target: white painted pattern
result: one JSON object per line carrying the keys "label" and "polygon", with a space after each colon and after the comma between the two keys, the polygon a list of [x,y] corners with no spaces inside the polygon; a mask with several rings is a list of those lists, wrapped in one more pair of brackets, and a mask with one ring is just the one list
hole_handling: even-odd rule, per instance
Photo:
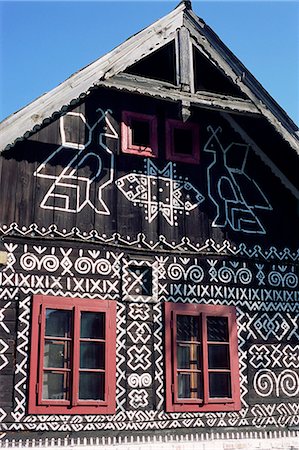
{"label": "white painted pattern", "polygon": [[294,398],[299,392],[299,373],[289,369],[286,369],[281,372],[277,374],[270,369],[264,369],[256,372],[254,376],[253,382],[253,386],[257,394],[262,397],[267,397],[272,396],[280,397],[285,396]]}
{"label": "white painted pattern", "polygon": [[284,368],[282,367],[290,368],[299,369],[299,345],[285,344],[254,344],[249,349],[249,364],[256,369],[267,368],[269,367],[274,368]]}
{"label": "white painted pattern", "polygon": [[27,400],[26,389],[28,367],[27,360],[28,362],[29,327],[29,323],[31,300],[31,296],[27,296],[19,302],[19,322],[17,334],[17,345],[16,345],[19,361],[17,361],[15,373],[16,381],[14,388],[14,392],[15,406],[13,411],[11,414],[16,422],[20,422],[26,414],[26,404]]}
{"label": "white painted pattern", "polygon": [[[48,189],[40,205],[41,208],[53,210],[53,209],[71,213],[80,212],[87,206],[91,208],[98,214],[110,215],[110,211],[102,197],[102,193],[105,187],[112,183],[114,176],[114,154],[105,143],[105,138],[109,138],[118,139],[118,135],[111,123],[109,119],[110,110],[103,111],[99,108],[96,112],[101,114],[96,121],[91,127],[87,122],[85,116],[81,113],[71,112],[60,118],[60,125],[62,145],[55,150],[34,172],[34,176],[53,182]],[[78,143],[66,142],[65,137],[64,122],[66,117],[80,119],[88,130],[88,140],[85,144]],[[62,152],[69,152],[70,156],[69,160],[59,175],[54,175],[49,172],[47,165],[56,160],[57,155]],[[104,152],[109,158],[108,176],[97,189],[97,196],[94,201],[91,197],[91,188],[93,183],[101,178],[103,165],[101,155]],[[100,149],[92,149],[88,147],[92,142],[92,135],[97,126],[101,121],[108,131],[99,133],[99,143]],[[90,177],[80,175],[80,170],[86,163],[92,161],[93,173]],[[67,149],[78,150],[75,152]]]}
{"label": "white painted pattern", "polygon": [[130,387],[135,388],[140,387],[150,387],[152,383],[152,377],[150,373],[146,373],[146,372],[139,375],[140,374],[133,373],[129,375],[127,380]]}
{"label": "white painted pattern", "polygon": [[[257,292],[244,286],[245,291],[228,290],[229,286],[214,286],[202,286],[202,293],[209,304],[224,304],[228,301],[232,302],[235,295],[235,304],[253,308],[254,314],[243,313],[238,307],[239,353],[241,376],[242,401],[243,409],[237,413],[215,413],[209,415],[188,413],[175,415],[163,413],[164,394],[163,389],[163,373],[162,306],[160,302],[149,304],[128,304],[128,315],[133,321],[141,323],[150,318],[150,306],[153,310],[154,327],[154,341],[155,361],[152,374],[154,374],[157,399],[157,411],[124,411],[124,405],[129,392],[124,389],[126,379],[125,366],[125,305],[119,302],[117,316],[118,327],[117,340],[117,414],[108,417],[88,416],[84,417],[34,416],[22,415],[22,407],[26,401],[21,399],[27,395],[21,383],[17,388],[23,391],[22,395],[16,390],[20,405],[16,404],[16,422],[5,425],[9,429],[47,431],[110,430],[145,430],[154,423],[155,429],[168,429],[180,427],[231,426],[246,426],[252,424],[252,419],[256,424],[260,422],[282,426],[295,423],[295,413],[298,419],[295,403],[276,404],[273,408],[274,416],[266,417],[268,410],[263,412],[264,416],[254,415],[253,410],[257,414],[258,406],[254,405],[254,409],[247,407],[245,399],[248,385],[246,374],[246,357],[245,345],[248,336],[258,338],[259,332],[250,318],[262,317],[261,323],[270,318],[273,322],[271,326],[279,339],[280,327],[287,328],[281,321],[282,317],[290,327],[284,339],[291,340],[295,322],[295,314],[289,314],[292,310],[296,313],[296,303],[283,296],[278,289],[261,289]],[[87,265],[97,274],[96,259],[106,259],[113,269],[108,273],[107,264],[103,264],[103,273],[108,277],[120,277],[120,262],[119,255],[108,253],[103,254],[83,252],[80,256],[74,249],[62,251],[57,248],[56,253],[52,253],[51,247],[34,249],[26,247],[39,261],[46,255],[56,255],[59,260],[59,270],[63,271],[71,265],[62,263],[65,257],[72,262],[79,257],[88,257]],[[20,283],[19,289],[24,294],[29,288],[32,293],[42,290],[46,291],[51,274],[43,277],[31,278],[33,274],[19,274],[6,272],[0,274],[5,286],[1,285],[0,295],[2,299],[6,288],[14,288],[16,280]],[[276,306],[270,302],[275,291],[277,299],[276,308],[285,307],[284,314],[281,309],[277,317],[272,311],[267,317],[260,313],[256,315],[261,303],[257,301],[261,291],[271,308]],[[290,251],[280,252],[272,249],[268,252],[260,249],[248,250],[245,246],[245,251],[249,251],[254,260],[256,251],[266,256],[266,260],[270,259],[275,253],[291,262]],[[22,329],[29,324],[29,319],[25,315],[21,318],[24,322],[18,335],[19,368],[26,356],[19,351],[22,347]],[[92,294],[84,290],[86,286],[78,276],[76,288],[80,296],[90,298]],[[296,359],[290,350],[284,354],[281,346],[282,358],[286,357],[291,369],[295,369]],[[66,295],[61,279],[53,277],[53,296],[60,290]],[[174,262],[182,267],[187,268],[192,265],[193,258],[183,258]],[[168,256],[163,259],[163,263],[166,267],[175,260]],[[216,247],[220,254],[230,248],[225,245]],[[157,270],[160,271],[162,263],[161,257],[156,257]],[[16,379],[17,385],[24,374],[20,370]],[[272,359],[273,363],[278,356],[276,348]],[[261,326],[262,334],[270,331]],[[25,309],[20,301],[20,314]],[[195,266],[205,267],[198,260]],[[144,370],[143,366],[138,365],[138,371]],[[138,385],[137,391],[147,386]],[[165,274],[161,270],[161,283]],[[73,265],[69,270],[76,272]],[[84,265],[79,270],[86,270]],[[243,268],[242,264],[235,269]],[[283,389],[288,389],[283,383]],[[78,293],[72,292],[73,297]]]}
{"label": "white painted pattern", "polygon": [[294,273],[294,267],[292,267],[289,271],[289,266],[285,265],[278,265],[277,268],[274,264],[272,267],[272,271],[268,274],[268,281],[270,285],[276,287],[291,288],[295,288],[298,284],[298,277],[296,273]]}
{"label": "white painted pattern", "polygon": [[130,407],[131,405],[134,409],[143,408],[147,406],[148,404],[148,392],[144,389],[132,389],[128,394]]}
{"label": "white painted pattern", "polygon": [[[249,233],[265,234],[266,231],[259,219],[257,214],[259,209],[269,210],[273,209],[266,197],[254,179],[249,177],[246,173],[246,165],[248,156],[250,149],[249,145],[231,142],[225,149],[222,145],[220,139],[221,128],[213,129],[213,127],[209,126],[210,137],[204,147],[204,152],[212,154],[212,161],[207,168],[208,190],[209,197],[214,204],[217,212],[212,224],[213,227],[221,227],[229,226],[235,231]],[[238,152],[238,161],[240,161],[240,154],[243,160],[234,166],[230,165],[230,156]],[[250,198],[245,192],[250,191]]]}
{"label": "white painted pattern", "polygon": [[3,339],[0,339],[0,371],[4,369],[8,364],[9,362],[7,356],[5,356],[5,352],[8,350],[9,346]]}
{"label": "white painted pattern", "polygon": [[181,241],[175,242],[168,242],[165,236],[161,235],[157,241],[150,240],[142,233],[137,233],[136,238],[133,239],[129,236],[122,236],[118,233],[113,233],[108,236],[105,233],[101,234],[98,230],[82,231],[75,227],[68,231],[65,229],[59,230],[56,224],[52,224],[46,228],[33,223],[28,226],[20,226],[15,222],[12,223],[0,225],[0,233],[3,235],[13,234],[23,236],[32,236],[32,232],[37,236],[48,237],[52,238],[54,236],[66,238],[73,237],[79,238],[84,241],[88,241],[92,240],[96,242],[110,244],[117,243],[118,245],[123,244],[129,247],[141,246],[143,248],[153,250],[162,246],[169,250],[186,251],[191,251],[197,254],[201,254],[206,255],[208,251],[217,255],[236,256],[246,257],[250,259],[254,258],[258,258],[265,261],[271,261],[273,260],[289,262],[295,262],[299,260],[299,250],[292,251],[288,248],[278,249],[274,246],[267,248],[263,248],[259,245],[250,246],[242,242],[237,245],[227,240],[225,240],[220,243],[208,238],[204,243],[200,242],[191,242],[188,237],[184,237]]}
{"label": "white painted pattern", "polygon": [[135,345],[133,345],[128,349],[127,354],[127,364],[129,368],[133,371],[135,371],[139,369],[142,370],[147,370],[151,365],[151,350],[145,345],[143,345],[139,347]]}
{"label": "white painted pattern", "polygon": [[[122,269],[123,271],[122,282],[123,299],[127,301],[142,302],[148,301],[149,302],[156,302],[158,299],[158,284],[159,276],[158,265],[155,261],[130,259],[122,258]],[[147,292],[148,287],[147,283],[151,277],[152,281],[151,286],[151,292]],[[130,270],[131,267],[141,270]]]}
{"label": "white painted pattern", "polygon": [[116,185],[126,198],[136,206],[145,208],[145,218],[150,224],[160,213],[170,226],[178,226],[178,214],[188,214],[200,204],[204,200],[204,196],[189,182],[187,178],[184,179],[176,174],[176,163],[169,162],[163,169],[159,170],[153,162],[149,158],[145,160],[145,170],[144,174],[138,173],[130,173],[116,180]]}
{"label": "white painted pattern", "polygon": [[132,322],[127,328],[127,333],[132,342],[137,343],[141,343],[146,344],[151,338],[151,330],[148,324],[143,322],[144,323]]}

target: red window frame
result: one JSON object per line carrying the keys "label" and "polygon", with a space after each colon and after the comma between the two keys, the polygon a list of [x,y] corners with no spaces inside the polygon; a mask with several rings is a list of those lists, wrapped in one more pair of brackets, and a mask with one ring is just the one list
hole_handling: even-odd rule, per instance
{"label": "red window frame", "polygon": [[[189,163],[194,164],[198,164],[200,160],[199,143],[199,128],[198,124],[190,122],[184,122],[172,119],[166,119],[166,155],[167,159],[179,162]],[[174,132],[176,129],[183,130],[190,130],[192,134],[192,154],[187,154],[176,152],[175,151]]]}
{"label": "red window frame", "polygon": [[[90,300],[75,298],[68,298],[52,296],[33,295],[32,314],[30,367],[28,413],[32,414],[110,414],[115,412],[116,403],[115,399],[116,389],[116,302],[104,300]],[[61,399],[42,399],[42,382],[45,369],[43,364],[45,335],[45,314],[46,308],[60,310],[72,311],[73,325],[70,338],[62,338],[63,341],[70,340],[70,369],[54,370],[62,372],[69,371],[69,384],[68,388],[69,400]],[[105,343],[105,365],[104,370],[98,369],[80,369],[80,342],[88,340],[80,337],[80,314],[82,312],[103,312],[105,316],[105,334],[104,339],[96,339]],[[100,371],[104,373],[104,400],[79,400],[79,371],[91,372]]]}
{"label": "red window frame", "polygon": [[[241,406],[240,399],[240,391],[237,330],[236,316],[235,307],[229,306],[222,306],[190,304],[178,304],[170,302],[165,303],[165,364],[166,386],[166,412],[190,412],[235,411],[240,410]],[[176,315],[188,315],[198,317],[201,322],[202,362],[202,373],[203,399],[191,398],[186,399],[178,397],[177,375],[179,371],[177,367],[176,344],[177,346],[176,319]],[[231,388],[231,397],[227,398],[214,398],[209,397],[209,373],[208,360],[207,318],[213,316],[228,318],[229,344],[229,352]]]}
{"label": "red window frame", "polygon": [[[157,124],[157,120],[156,116],[152,115],[142,114],[134,112],[124,111],[122,112],[121,133],[121,151],[124,153],[128,153],[142,156],[151,157],[158,157],[158,147]],[[141,145],[134,145],[132,135],[132,120],[149,123],[150,145],[146,147]]]}

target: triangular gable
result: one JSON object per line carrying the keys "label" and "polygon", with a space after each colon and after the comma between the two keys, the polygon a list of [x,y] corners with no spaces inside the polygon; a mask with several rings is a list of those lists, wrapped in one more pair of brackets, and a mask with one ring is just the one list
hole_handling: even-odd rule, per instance
{"label": "triangular gable", "polygon": [[[154,59],[159,51],[163,53],[167,47],[175,46],[176,60],[176,77],[177,86],[173,85],[173,93],[169,89],[164,91],[157,83],[151,83],[151,88],[161,93],[162,98],[168,99],[165,95],[166,91],[173,101],[180,101],[183,105],[198,104],[204,107],[211,107],[238,112],[257,114],[264,116],[276,130],[299,155],[299,139],[298,130],[296,126],[287,115],[242,64],[220,40],[216,34],[200,19],[191,10],[190,1],[179,4],[177,8],[166,16],[132,37],[109,53],[73,75],[53,90],[45,94],[21,110],[9,117],[0,124],[1,139],[0,143],[1,149],[9,148],[18,140],[28,136],[50,121],[54,114],[64,112],[68,106],[74,104],[81,98],[89,94],[93,87],[103,85],[109,87],[116,87],[124,80],[123,72],[134,73],[142,72],[146,66],[146,58]],[[239,96],[225,99],[217,97],[217,92],[212,92],[209,97],[203,91],[194,92],[194,53],[203,61],[207,62],[218,75],[232,87],[230,94],[240,94]],[[141,82],[138,92],[146,95],[146,89]],[[153,70],[148,75],[153,78],[158,78]],[[197,86],[200,90],[200,81]],[[130,85],[130,80],[125,82]]]}

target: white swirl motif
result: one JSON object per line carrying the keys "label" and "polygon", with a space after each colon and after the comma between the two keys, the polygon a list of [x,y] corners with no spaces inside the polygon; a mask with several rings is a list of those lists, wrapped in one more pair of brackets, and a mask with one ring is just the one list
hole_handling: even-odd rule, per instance
{"label": "white swirl motif", "polygon": [[144,387],[150,387],[152,383],[152,377],[150,373],[144,373],[140,375],[139,375],[135,373],[131,373],[128,378],[128,382],[129,386],[133,388]]}
{"label": "white swirl motif", "polygon": [[237,271],[237,276],[239,280],[242,284],[249,284],[252,280],[252,275],[251,271],[247,268],[242,268]]}
{"label": "white swirl motif", "polygon": [[274,384],[276,387],[276,381],[274,373],[271,370],[267,369],[258,372],[255,374],[253,382],[253,386],[257,394],[263,397],[265,397],[270,396],[273,392],[274,388]]}
{"label": "white swirl motif", "polygon": [[182,278],[184,278],[184,271],[182,267],[179,264],[173,263],[169,265],[168,269],[168,273],[169,277],[173,280],[178,280]]}
{"label": "white swirl motif", "polygon": [[285,275],[284,280],[285,285],[290,288],[295,288],[298,284],[298,277],[295,273],[291,272],[290,272]]}
{"label": "white swirl motif", "polygon": [[94,272],[96,272],[100,274],[106,275],[110,273],[112,269],[111,264],[108,260],[102,259],[98,259],[94,264]]}
{"label": "white swirl motif", "polygon": [[202,268],[199,266],[192,266],[188,269],[187,273],[187,277],[189,276],[191,281],[192,281],[195,283],[199,283],[203,280],[204,276],[204,272]]}
{"label": "white swirl motif", "polygon": [[74,266],[76,271],[82,274],[86,274],[92,272],[92,264],[89,258],[85,257],[79,257],[75,262]]}
{"label": "white swirl motif", "polygon": [[268,281],[272,286],[277,287],[283,283],[283,278],[281,274],[276,271],[271,271],[268,275]]}
{"label": "white swirl motif", "polygon": [[290,370],[285,370],[279,375],[278,380],[278,385],[280,389],[285,395],[289,397],[293,397],[297,395],[299,391],[299,378],[298,374],[294,371]]}
{"label": "white swirl motif", "polygon": [[139,376],[140,383],[140,387],[150,387],[152,383],[152,377],[150,373],[144,373]]}
{"label": "white swirl motif", "polygon": [[127,380],[130,387],[134,388],[139,387],[140,387],[140,382],[139,375],[135,373],[131,373],[133,374],[130,374]]}
{"label": "white swirl motif", "polygon": [[45,270],[46,270],[49,272],[55,272],[59,267],[59,258],[54,255],[46,255],[42,258],[41,262]]}
{"label": "white swirl motif", "polygon": [[218,274],[219,280],[223,282],[224,283],[230,283],[234,276],[233,271],[229,268],[225,266],[224,266],[219,269]]}
{"label": "white swirl motif", "polygon": [[26,253],[22,255],[20,259],[20,264],[24,270],[31,271],[35,269],[38,263],[38,260],[36,256],[29,253]]}

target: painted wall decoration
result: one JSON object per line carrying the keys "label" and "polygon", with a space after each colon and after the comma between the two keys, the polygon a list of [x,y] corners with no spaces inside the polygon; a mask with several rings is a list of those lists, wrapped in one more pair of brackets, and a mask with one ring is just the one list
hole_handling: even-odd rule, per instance
{"label": "painted wall decoration", "polygon": [[145,208],[145,218],[150,224],[160,213],[170,226],[178,226],[178,215],[184,212],[188,215],[194,209],[204,200],[204,196],[188,181],[188,177],[183,180],[177,173],[175,163],[169,162],[163,169],[159,170],[153,162],[149,158],[144,160],[144,174],[136,173],[130,173],[116,180],[116,185],[126,198],[136,206]]}
{"label": "painted wall decoration", "polygon": [[[105,138],[109,138],[118,139],[118,135],[111,123],[109,119],[110,110],[103,111],[100,108],[96,111],[99,116],[95,123],[91,127],[82,113],[70,112],[60,118],[60,131],[62,143],[34,172],[34,176],[50,181],[50,185],[39,207],[46,209],[55,210],[73,213],[82,211],[87,206],[91,208],[98,214],[110,215],[109,207],[104,201],[102,197],[103,190],[107,186],[112,183],[114,176],[114,156],[112,152],[106,144]],[[65,123],[71,119],[82,121],[87,130],[86,137],[82,143],[74,142],[70,142],[66,136]],[[54,174],[49,171],[49,165],[59,161],[61,152],[69,154],[69,159],[59,174]],[[106,131],[99,132],[99,141],[96,145],[93,141],[93,134],[99,123],[102,131],[106,127]],[[92,198],[91,191],[92,184],[96,181],[100,181],[101,183],[94,198]],[[103,174],[103,157],[106,157],[105,163],[108,164],[108,176]],[[83,169],[86,165],[90,165],[90,172],[88,177]]]}
{"label": "painted wall decoration", "polygon": [[[294,263],[289,261],[290,252],[286,252],[281,263],[274,263],[266,251],[262,253],[267,256],[261,263],[256,263],[255,251],[246,261],[223,261],[223,257],[179,257],[157,255],[151,265],[156,271],[159,296],[155,301],[148,295],[140,295],[139,302],[135,301],[134,293],[136,278],[127,281],[126,293],[131,293],[125,300],[120,294],[120,285],[109,292],[102,290],[105,299],[117,299],[117,413],[110,417],[93,415],[86,417],[80,416],[26,415],[28,368],[28,350],[30,319],[30,308],[32,293],[38,293],[96,298],[100,291],[91,281],[91,274],[95,275],[94,282],[119,279],[122,268],[126,268],[125,277],[130,276],[129,266],[150,268],[147,259],[129,259],[111,249],[100,251],[94,248],[86,249],[48,245],[4,244],[9,252],[10,265],[1,273],[0,296],[2,321],[15,298],[19,297],[18,306],[19,311],[16,346],[17,354],[14,393],[14,407],[12,411],[0,410],[1,430],[61,431],[96,430],[136,430],[203,427],[247,426],[252,424],[281,426],[295,424],[299,419],[299,411],[294,400],[298,395],[294,384],[298,378],[299,359],[298,346],[292,339],[298,340],[298,301],[279,300],[274,302],[272,293],[266,302],[249,296],[249,289],[254,290],[252,285],[259,282],[261,270],[264,275],[264,284],[257,291],[276,292],[278,287],[272,285],[272,271],[287,266],[283,273],[295,273]],[[204,302],[208,304],[230,303],[237,306],[239,337],[239,352],[242,410],[238,412],[226,413],[193,414],[189,413],[169,414],[164,412],[164,400],[163,301],[179,301],[179,292],[168,294],[169,284],[186,286],[190,283],[201,287],[200,296],[195,293],[188,301]],[[6,338],[0,338],[0,365],[6,369],[8,359]],[[249,382],[259,400],[251,406],[248,402]],[[298,295],[297,286],[289,287],[286,282],[282,291]],[[248,379],[248,363],[254,370],[255,378]],[[268,340],[268,333],[275,343],[262,345],[258,342]],[[262,400],[269,397],[273,399],[271,405],[260,404]],[[248,339],[257,341],[248,350]],[[227,286],[228,278],[239,286]],[[230,296],[228,289],[239,289],[239,298],[234,290]],[[247,300],[243,298],[242,289],[247,290]],[[155,406],[151,393],[155,391]],[[268,304],[272,311],[264,311]],[[285,305],[285,311],[281,313],[281,305]],[[77,279],[76,283],[71,283],[70,279]],[[8,334],[2,326],[2,334]],[[91,289],[85,291],[89,282]],[[281,396],[285,399],[281,407]],[[247,313],[245,308],[254,310]],[[227,248],[223,245],[222,252]],[[277,414],[283,412],[283,416]]]}
{"label": "painted wall decoration", "polygon": [[213,227],[218,227],[222,228],[228,224],[235,231],[247,233],[252,233],[265,234],[266,231],[259,218],[258,213],[260,209],[272,211],[272,207],[265,195],[254,179],[249,176],[246,172],[246,163],[250,149],[249,145],[233,142],[224,148],[221,142],[220,134],[222,130],[219,127],[215,129],[209,125],[210,137],[204,147],[204,152],[212,154],[213,159],[207,168],[208,192],[208,196],[214,204],[217,212],[212,224]]}

